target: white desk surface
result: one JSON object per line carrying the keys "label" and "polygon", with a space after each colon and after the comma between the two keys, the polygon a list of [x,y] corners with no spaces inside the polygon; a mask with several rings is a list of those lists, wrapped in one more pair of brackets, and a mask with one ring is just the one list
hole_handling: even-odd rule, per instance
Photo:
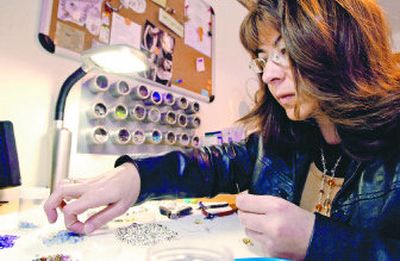
{"label": "white desk surface", "polygon": [[[60,231],[65,230],[62,217],[54,225],[47,224],[41,228],[29,229],[18,229],[18,213],[13,213],[0,215],[0,235],[14,235],[18,236],[13,247],[0,250],[0,260],[30,260],[40,257],[58,254],[69,255],[75,260],[132,260],[137,261],[146,260],[146,254],[151,246],[136,246],[128,244],[117,239],[114,233],[118,227],[124,227],[134,223],[154,223],[161,224],[178,233],[178,238],[170,242],[176,243],[206,247],[224,246],[230,250],[234,258],[247,257],[257,257],[261,255],[260,247],[256,243],[246,245],[243,241],[246,236],[243,228],[239,221],[237,214],[221,217],[217,217],[211,220],[205,219],[195,204],[193,214],[188,216],[173,220],[161,215],[158,210],[158,205],[165,202],[155,201],[131,208],[126,214],[118,218],[119,222],[113,221],[103,228],[92,235],[84,236],[84,240],[75,244],[68,243],[45,245],[42,240],[48,238]],[[44,212],[43,216],[34,218],[45,218]]]}

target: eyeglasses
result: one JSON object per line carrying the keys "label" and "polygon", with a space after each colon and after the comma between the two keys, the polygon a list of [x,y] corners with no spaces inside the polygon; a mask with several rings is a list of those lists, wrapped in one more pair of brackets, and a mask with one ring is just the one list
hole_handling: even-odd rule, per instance
{"label": "eyeglasses", "polygon": [[283,67],[287,67],[289,64],[289,59],[286,53],[286,50],[287,49],[283,48],[279,50],[273,49],[268,56],[268,57],[263,58],[261,57],[257,57],[251,60],[249,64],[249,68],[258,74],[263,73],[265,67],[268,61],[271,61],[278,65]]}

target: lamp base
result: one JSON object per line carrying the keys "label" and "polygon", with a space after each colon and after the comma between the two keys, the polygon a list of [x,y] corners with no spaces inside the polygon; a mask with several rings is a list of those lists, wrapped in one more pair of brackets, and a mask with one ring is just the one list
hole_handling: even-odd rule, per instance
{"label": "lamp base", "polygon": [[60,181],[68,177],[69,169],[70,158],[71,146],[71,141],[72,133],[68,129],[61,127],[57,127],[54,133],[53,150],[51,177],[51,191],[54,191],[55,188]]}

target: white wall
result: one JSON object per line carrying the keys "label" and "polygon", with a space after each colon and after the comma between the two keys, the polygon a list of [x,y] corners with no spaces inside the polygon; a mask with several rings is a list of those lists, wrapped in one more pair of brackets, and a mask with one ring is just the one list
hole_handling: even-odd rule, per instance
{"label": "white wall", "polygon": [[[52,126],[55,102],[59,88],[66,77],[78,67],[80,63],[65,58],[52,55],[43,50],[37,40],[41,0],[15,0],[11,1],[0,1],[0,9],[3,13],[0,17],[0,120],[11,120],[14,124],[17,147],[19,157],[23,185],[47,185],[50,178],[49,174],[51,161],[50,141],[48,129]],[[203,121],[202,131],[213,131],[228,127],[248,110],[250,102],[245,86],[252,88],[257,84],[250,78],[254,77],[248,69],[248,55],[241,46],[238,34],[239,24],[247,11],[234,0],[207,0],[214,8],[216,15],[216,29],[214,33],[216,41],[215,52],[215,90],[216,100],[211,104],[202,104],[202,111],[200,116]],[[74,145],[71,161],[71,175],[81,177],[92,176],[111,168],[116,156],[81,155],[77,153]],[[79,104],[79,88],[75,88],[70,94],[66,109],[66,126],[73,130],[77,128],[78,119],[76,118]]]}
{"label": "white wall", "polygon": [[399,52],[400,52],[400,32],[395,32],[397,33],[394,33],[392,38],[393,40],[393,47],[394,51]]}
{"label": "white wall", "polygon": [[400,17],[399,13],[400,9],[400,1],[396,0],[377,0],[378,4],[382,7],[387,18],[387,20],[391,28],[392,33],[393,37],[392,36],[393,42],[393,49],[398,52],[400,51]]}

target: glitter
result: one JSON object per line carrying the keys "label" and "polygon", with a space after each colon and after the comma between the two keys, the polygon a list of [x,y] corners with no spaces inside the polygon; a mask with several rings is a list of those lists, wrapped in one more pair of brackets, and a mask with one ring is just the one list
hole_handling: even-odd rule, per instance
{"label": "glitter", "polygon": [[50,238],[46,239],[43,240],[43,244],[50,246],[51,245],[68,243],[69,244],[75,244],[84,240],[84,236],[76,233],[74,232],[64,230],[59,232],[55,235]]}
{"label": "glitter", "polygon": [[73,260],[71,256],[67,255],[59,254],[55,254],[57,255],[53,255],[38,257],[35,258],[31,261],[71,261]]}
{"label": "glitter", "polygon": [[8,235],[0,235],[0,249],[8,248],[12,248],[13,247],[15,243],[14,240],[15,240],[19,237],[18,236]]}
{"label": "glitter", "polygon": [[116,119],[122,120],[126,118],[127,114],[127,110],[124,106],[120,105],[118,105],[115,109],[115,115]]}
{"label": "glitter", "polygon": [[116,235],[117,239],[129,244],[137,246],[149,246],[154,245],[160,242],[166,241],[170,241],[178,237],[178,233],[172,230],[167,227],[160,224],[156,224],[152,223],[148,224],[143,224],[133,223],[126,227],[121,227],[116,230]]}

